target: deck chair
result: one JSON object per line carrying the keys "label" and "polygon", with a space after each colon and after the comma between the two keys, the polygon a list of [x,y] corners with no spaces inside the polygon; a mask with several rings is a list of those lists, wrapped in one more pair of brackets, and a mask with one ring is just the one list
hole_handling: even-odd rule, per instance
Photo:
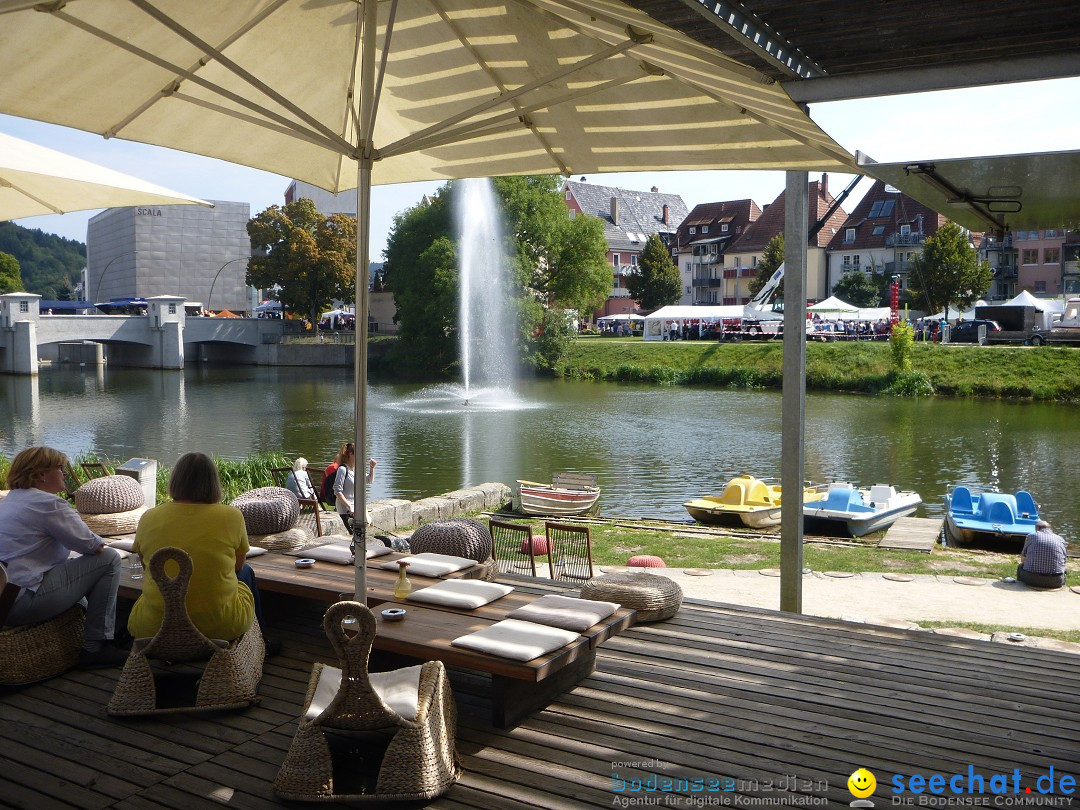
{"label": "deck chair", "polygon": [[[315,530],[315,536],[320,538],[323,534],[321,517],[322,507],[318,500],[318,494],[322,476],[321,471],[314,471],[309,468],[308,473],[315,491],[315,498],[306,499],[298,497],[301,515],[310,510],[314,514]],[[273,467],[271,471],[276,487],[287,488],[286,484],[289,474],[293,472],[292,467]],[[314,476],[317,472],[319,480],[317,483]]]}
{"label": "deck chair", "polygon": [[[121,716],[184,712],[212,711],[245,707],[258,702],[256,692],[262,673],[264,643],[258,621],[254,620],[246,633],[238,639],[230,641],[208,639],[192,623],[186,610],[186,598],[193,570],[192,558],[182,549],[168,547],[157,550],[149,559],[149,570],[164,599],[164,617],[158,633],[151,639],[136,639],[107,708],[108,714]],[[175,701],[164,700],[159,685],[159,675],[185,676],[199,673],[200,666],[201,672],[194,701],[175,705]],[[168,561],[176,562],[180,571],[171,578],[164,569]]]}
{"label": "deck chair", "polygon": [[[455,743],[456,709],[443,662],[434,661],[389,672],[368,673],[368,661],[377,623],[370,609],[358,602],[344,601],[329,607],[322,624],[340,661],[340,669],[315,662],[301,718],[287,755],[273,784],[274,794],[283,800],[314,801],[345,800],[355,801],[424,800],[438,796],[450,788],[460,775]],[[355,618],[359,631],[354,635],[347,634],[342,623],[347,618]]]}
{"label": "deck chair", "polygon": [[104,464],[95,462],[92,463],[88,462],[79,464],[88,480],[96,478],[105,477],[111,474]]}
{"label": "deck chair", "polygon": [[536,566],[534,554],[529,552],[533,543],[531,525],[510,523],[489,519],[489,527],[493,540],[492,554],[501,573],[520,574],[527,573],[531,576],[536,577]]}
{"label": "deck chair", "polygon": [[588,580],[594,576],[590,534],[587,526],[578,526],[546,521],[545,528],[548,545],[549,563],[552,579],[575,580]]}

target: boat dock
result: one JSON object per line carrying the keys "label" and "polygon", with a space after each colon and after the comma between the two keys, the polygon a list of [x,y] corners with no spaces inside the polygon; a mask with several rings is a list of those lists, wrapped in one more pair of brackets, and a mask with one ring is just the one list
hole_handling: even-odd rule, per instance
{"label": "boat dock", "polygon": [[939,540],[943,525],[943,520],[939,518],[926,518],[906,517],[898,520],[891,526],[877,546],[883,549],[892,549],[913,550],[930,553]]}

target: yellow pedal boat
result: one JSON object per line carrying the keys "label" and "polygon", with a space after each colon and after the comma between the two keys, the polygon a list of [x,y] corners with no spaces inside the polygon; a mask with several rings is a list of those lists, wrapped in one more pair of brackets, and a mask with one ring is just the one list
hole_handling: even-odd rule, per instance
{"label": "yellow pedal boat", "polygon": [[[776,484],[771,484],[749,475],[742,475],[731,479],[720,496],[705,496],[683,504],[693,519],[702,523],[722,525],[742,525],[752,528],[765,528],[780,524],[781,508],[781,487]],[[814,487],[806,487],[803,497],[819,491]]]}

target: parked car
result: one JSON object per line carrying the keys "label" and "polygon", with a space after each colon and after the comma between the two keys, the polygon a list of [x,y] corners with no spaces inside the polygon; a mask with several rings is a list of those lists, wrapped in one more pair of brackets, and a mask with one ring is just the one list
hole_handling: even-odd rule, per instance
{"label": "parked car", "polygon": [[949,335],[949,341],[955,343],[975,343],[979,342],[980,327],[985,326],[987,334],[1001,331],[1001,327],[996,321],[985,319],[975,319],[961,322],[952,326]]}

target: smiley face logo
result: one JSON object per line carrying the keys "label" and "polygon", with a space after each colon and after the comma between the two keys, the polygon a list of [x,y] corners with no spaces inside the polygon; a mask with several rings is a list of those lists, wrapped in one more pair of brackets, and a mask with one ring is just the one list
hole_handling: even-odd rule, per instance
{"label": "smiley face logo", "polygon": [[850,776],[847,783],[850,793],[857,798],[865,798],[871,796],[874,792],[876,788],[876,779],[872,772],[864,768],[860,768],[854,772]]}

